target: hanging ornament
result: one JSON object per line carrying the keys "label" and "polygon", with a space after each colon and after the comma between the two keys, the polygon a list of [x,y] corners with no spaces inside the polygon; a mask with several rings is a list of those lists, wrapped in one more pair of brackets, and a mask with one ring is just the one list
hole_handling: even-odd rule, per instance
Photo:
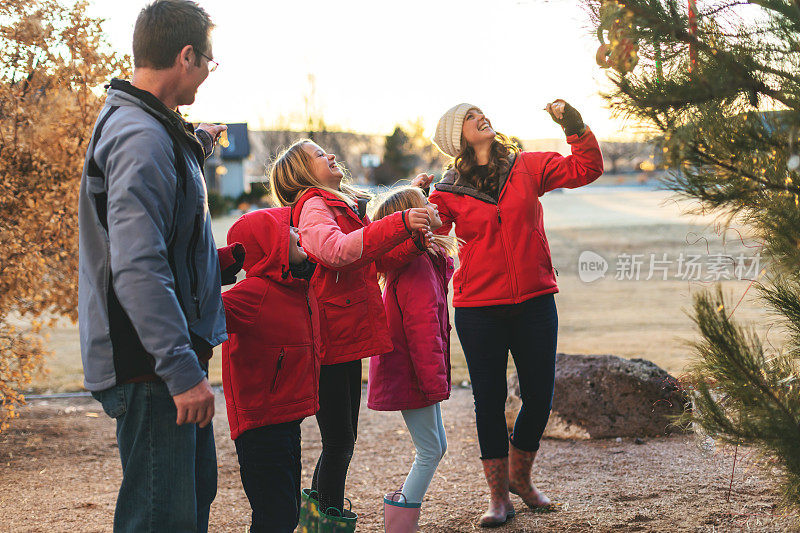
{"label": "hanging ornament", "polygon": [[[688,13],[689,33],[693,38],[697,36],[697,13],[696,0],[688,0]],[[690,43],[690,60],[689,71],[690,73],[696,70],[697,60],[697,49],[695,44],[692,40]]]}
{"label": "hanging ornament", "polygon": [[660,37],[657,35],[655,35],[654,40],[654,56],[656,71],[656,82],[660,84],[663,82],[663,61],[662,54]]}
{"label": "hanging ornament", "polygon": [[[631,37],[633,26],[633,13],[614,0],[605,0],[599,9],[600,24],[597,31],[598,38],[601,44],[596,54],[596,62],[602,68],[613,68],[623,74],[631,72],[638,62],[638,52],[639,46],[635,39]],[[604,32],[608,33],[609,43],[605,39]]]}

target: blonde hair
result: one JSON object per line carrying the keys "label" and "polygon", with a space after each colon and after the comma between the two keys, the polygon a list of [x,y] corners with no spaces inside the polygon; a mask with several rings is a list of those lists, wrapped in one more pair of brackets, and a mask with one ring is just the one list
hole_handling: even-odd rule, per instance
{"label": "blonde hair", "polygon": [[288,148],[282,151],[271,164],[268,174],[272,196],[276,202],[283,206],[292,206],[308,189],[318,188],[333,194],[350,205],[355,205],[358,198],[370,198],[366,194],[346,184],[346,170],[341,164],[336,162],[345,177],[337,190],[323,185],[314,175],[312,170],[313,166],[311,157],[302,147],[307,144],[314,143],[311,139],[304,138],[296,141]]}
{"label": "blonde hair", "polygon": [[[373,213],[372,220],[378,220],[398,211],[401,211],[413,208],[424,208],[427,202],[427,199],[424,193],[420,188],[412,186],[407,186],[389,190],[384,196],[378,199],[378,204]],[[463,241],[454,236],[446,235],[434,235],[431,241],[435,244],[448,255],[455,257],[458,253],[459,246]]]}

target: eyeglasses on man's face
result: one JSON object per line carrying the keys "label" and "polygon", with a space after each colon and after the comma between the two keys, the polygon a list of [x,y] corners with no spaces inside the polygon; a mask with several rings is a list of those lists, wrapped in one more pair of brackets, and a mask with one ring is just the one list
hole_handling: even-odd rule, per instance
{"label": "eyeglasses on man's face", "polygon": [[205,54],[201,52],[197,51],[198,55],[202,56],[203,57],[208,60],[209,66],[209,72],[213,72],[218,68],[219,64],[219,63],[210,57]]}

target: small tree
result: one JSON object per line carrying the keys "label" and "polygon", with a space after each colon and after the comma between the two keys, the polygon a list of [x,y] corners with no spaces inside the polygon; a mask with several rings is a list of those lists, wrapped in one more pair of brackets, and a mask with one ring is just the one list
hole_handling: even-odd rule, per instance
{"label": "small tree", "polygon": [[425,128],[423,118],[418,118],[408,123],[404,129],[409,138],[409,145],[410,149],[417,157],[417,165],[413,172],[414,175],[421,172],[430,173],[441,173],[445,164],[449,161],[449,158],[440,152],[431,141],[430,136],[425,134]]}
{"label": "small tree", "polygon": [[0,430],[5,429],[17,406],[24,401],[22,391],[41,364],[43,346],[38,334],[44,319],[54,320],[60,316],[77,319],[77,198],[84,157],[94,121],[102,105],[98,89],[113,74],[123,74],[128,71],[129,60],[109,52],[101,33],[101,20],[88,17],[86,13],[87,1],[80,1],[70,8],[56,0],[4,0],[0,6]]}
{"label": "small tree", "polygon": [[381,164],[374,169],[373,179],[376,184],[381,184],[386,185],[394,183],[401,179],[409,178],[416,167],[418,160],[409,141],[409,137],[403,129],[398,126],[391,135],[386,137],[384,155]]}
{"label": "small tree", "polygon": [[728,443],[753,445],[780,467],[787,503],[800,510],[800,274],[800,40],[800,0],[602,0],[586,0],[594,14],[600,36],[608,29],[610,42],[598,51],[598,60],[618,70],[610,76],[615,88],[606,97],[615,111],[637,119],[661,136],[665,164],[674,169],[666,184],[684,198],[699,201],[699,210],[712,210],[729,222],[735,217],[751,226],[772,262],[767,277],[754,273],[763,301],[790,333],[786,345],[770,353],[754,332],[735,323],[721,290],[701,293],[695,298],[694,318],[702,337],[695,345],[698,356],[688,381],[695,393],[691,420],[708,433]]}

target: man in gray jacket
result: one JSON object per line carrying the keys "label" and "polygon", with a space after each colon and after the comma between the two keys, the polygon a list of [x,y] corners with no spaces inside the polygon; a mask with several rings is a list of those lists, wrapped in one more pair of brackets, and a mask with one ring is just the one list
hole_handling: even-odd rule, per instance
{"label": "man in gray jacket", "polygon": [[86,386],[102,404],[106,413],[115,419],[123,473],[114,519],[114,531],[207,531],[210,505],[216,495],[216,457],[211,420],[214,414],[214,396],[207,379],[207,364],[213,347],[227,339],[221,294],[219,262],[211,231],[202,165],[223,127],[204,125],[196,132],[176,113],[177,106],[193,104],[197,89],[215,67],[210,36],[213,25],[207,13],[191,0],[156,0],[140,12],[134,30],[133,47],[135,67],[131,82],[112,80],[87,153],[79,197],[80,250],[79,299],[79,325]]}

